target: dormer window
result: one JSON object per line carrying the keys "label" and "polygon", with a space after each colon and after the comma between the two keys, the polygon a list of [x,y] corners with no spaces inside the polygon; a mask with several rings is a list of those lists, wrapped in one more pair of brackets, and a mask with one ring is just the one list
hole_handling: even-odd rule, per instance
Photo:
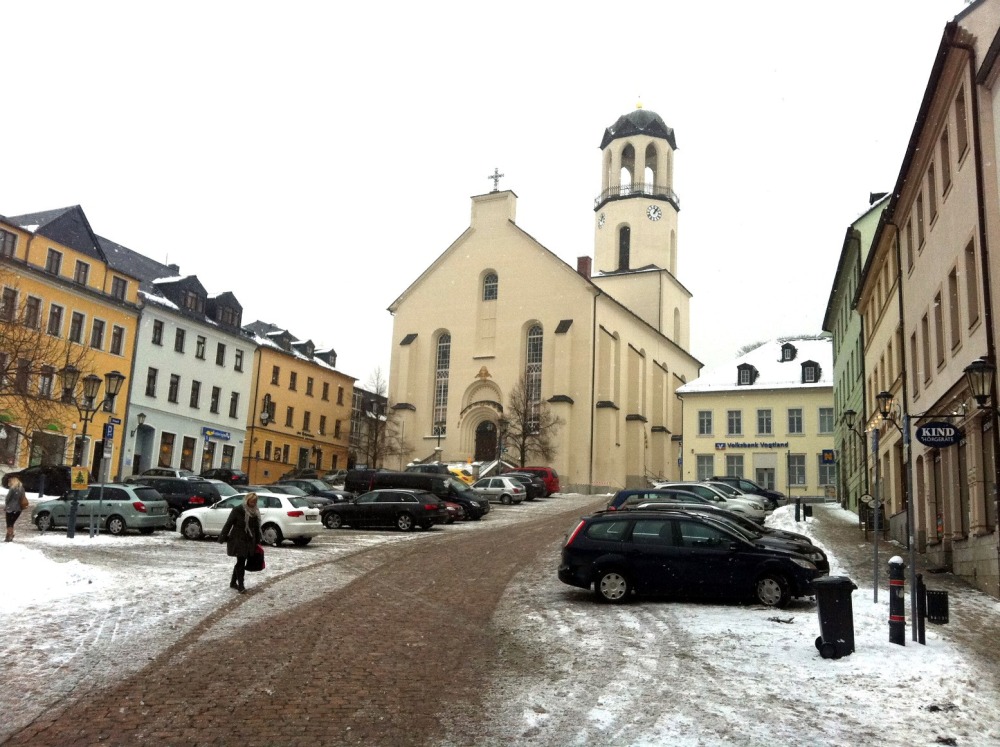
{"label": "dormer window", "polygon": [[781,360],[784,362],[791,361],[795,359],[797,352],[795,346],[790,343],[786,343],[782,345]]}
{"label": "dormer window", "polygon": [[753,365],[746,363],[738,365],[738,377],[737,381],[739,386],[749,386],[754,384],[759,374],[758,370]]}
{"label": "dormer window", "polygon": [[814,361],[807,361],[802,364],[802,383],[806,384],[817,383],[820,379],[821,370],[819,364]]}
{"label": "dormer window", "polygon": [[182,293],[182,307],[191,311],[203,313],[204,311],[204,298],[192,291],[187,290]]}

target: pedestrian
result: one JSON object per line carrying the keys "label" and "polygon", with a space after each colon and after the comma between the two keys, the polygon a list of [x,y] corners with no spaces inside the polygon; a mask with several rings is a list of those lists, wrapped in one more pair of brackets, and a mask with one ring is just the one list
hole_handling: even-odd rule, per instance
{"label": "pedestrian", "polygon": [[233,507],[218,540],[227,544],[227,555],[236,559],[229,587],[236,589],[241,593],[245,592],[244,581],[247,558],[256,552],[256,547],[262,542],[260,513],[257,494],[252,492],[245,495],[241,505]]}
{"label": "pedestrian", "polygon": [[8,490],[5,501],[6,529],[5,542],[11,542],[14,537],[14,526],[21,513],[27,506],[27,499],[25,490],[20,480],[16,477],[10,477],[8,485]]}

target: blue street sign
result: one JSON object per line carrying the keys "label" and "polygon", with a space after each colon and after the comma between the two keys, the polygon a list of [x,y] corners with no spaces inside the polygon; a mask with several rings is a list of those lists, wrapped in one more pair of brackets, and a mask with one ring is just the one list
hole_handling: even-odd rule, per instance
{"label": "blue street sign", "polygon": [[105,423],[104,430],[104,440],[109,441],[113,440],[114,436],[114,424],[110,423]]}

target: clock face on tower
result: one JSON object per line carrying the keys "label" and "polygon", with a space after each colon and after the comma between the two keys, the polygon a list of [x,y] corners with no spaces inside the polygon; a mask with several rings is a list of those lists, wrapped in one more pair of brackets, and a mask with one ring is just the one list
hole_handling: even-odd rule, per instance
{"label": "clock face on tower", "polygon": [[606,218],[604,213],[602,212],[601,212],[598,217],[598,228],[602,228],[605,223]]}
{"label": "clock face on tower", "polygon": [[662,211],[660,207],[655,205],[651,205],[647,207],[647,216],[651,221],[655,221],[659,220],[662,216]]}

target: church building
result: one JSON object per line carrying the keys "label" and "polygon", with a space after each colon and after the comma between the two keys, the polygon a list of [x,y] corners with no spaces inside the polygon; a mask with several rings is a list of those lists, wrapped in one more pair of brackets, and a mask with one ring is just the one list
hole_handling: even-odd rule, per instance
{"label": "church building", "polygon": [[676,137],[659,115],[639,107],[607,128],[601,142],[601,183],[594,205],[595,257],[579,257],[574,269],[515,223],[516,194],[502,189],[473,197],[471,225],[389,306],[394,319],[388,403],[396,410],[407,460],[490,461],[500,453],[505,410],[519,382],[561,422],[554,434],[555,453],[548,465],[558,472],[563,490],[587,492],[645,485],[650,478],[679,479],[682,414],[676,388],[696,378],[702,364],[689,353],[689,292],[677,277],[677,237],[679,201],[672,182]]}

